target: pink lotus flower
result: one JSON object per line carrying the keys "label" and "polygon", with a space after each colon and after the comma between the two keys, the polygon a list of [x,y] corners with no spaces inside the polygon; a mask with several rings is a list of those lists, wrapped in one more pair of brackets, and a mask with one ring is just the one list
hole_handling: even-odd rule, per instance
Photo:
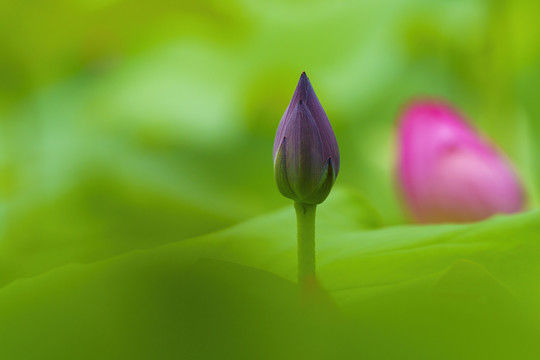
{"label": "pink lotus flower", "polygon": [[447,104],[435,101],[417,101],[408,106],[401,116],[399,127],[399,146],[398,177],[407,207],[414,219],[420,223],[459,222],[467,222],[485,219],[496,213],[514,213],[524,209],[524,193],[521,185],[509,162],[492,145],[482,138],[468,125],[460,114]]}

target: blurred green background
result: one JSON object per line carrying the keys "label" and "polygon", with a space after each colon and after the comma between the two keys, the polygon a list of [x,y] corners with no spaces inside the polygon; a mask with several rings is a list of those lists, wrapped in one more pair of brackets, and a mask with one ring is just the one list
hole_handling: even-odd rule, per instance
{"label": "blurred green background", "polygon": [[[294,222],[282,213],[292,205],[275,188],[272,165],[272,146],[277,125],[291,97],[301,72],[306,71],[333,125],[341,152],[342,168],[326,211],[321,207],[322,234],[380,229],[391,246],[393,239],[420,241],[416,233],[424,228],[408,226],[394,182],[394,125],[404,103],[417,96],[441,96],[459,107],[482,133],[494,141],[512,160],[527,189],[530,210],[538,204],[540,103],[537,99],[540,70],[539,3],[531,0],[351,1],[124,1],[120,0],[34,1],[1,1],[0,6],[0,287],[0,317],[5,324],[0,332],[20,340],[55,329],[34,348],[43,355],[64,349],[69,355],[86,348],[72,339],[65,350],[65,329],[85,328],[68,335],[104,345],[113,339],[111,359],[132,352],[144,358],[158,350],[184,336],[165,319],[186,316],[200,325],[190,325],[186,345],[201,340],[190,330],[212,328],[208,318],[223,316],[225,321],[241,308],[227,279],[211,279],[209,289],[224,287],[232,308],[203,318],[166,312],[180,305],[155,299],[171,296],[169,279],[179,266],[186,292],[208,291],[198,267],[185,276],[183,259],[169,269],[150,252],[150,260],[132,263],[118,283],[129,287],[103,297],[117,282],[91,278],[88,295],[67,299],[58,296],[96,272],[106,280],[108,269],[91,267],[123,254],[153,248],[174,263],[159,245],[174,243],[180,258],[220,258],[294,279]],[[272,304],[266,313],[254,305],[245,332],[253,358],[263,358],[260,350],[290,337],[263,339],[274,330],[304,333],[306,329],[285,326],[273,316],[297,313],[271,296]],[[205,235],[236,225],[244,238],[249,233],[255,243],[264,231],[288,240],[286,260],[262,258],[267,248],[234,239],[207,243]],[[233,281],[232,289],[275,289],[258,278],[260,274],[212,263],[205,267],[219,273],[236,270],[243,280]],[[476,278],[489,279],[489,289],[508,273],[483,275],[516,267],[494,259],[495,255],[480,255],[489,265],[471,265]],[[239,334],[221,342],[208,335],[223,357],[239,358]],[[335,275],[326,277],[327,288],[354,286],[346,283],[351,269],[339,262]],[[518,217],[504,226],[525,228],[522,238],[534,244],[537,222]],[[332,356],[332,349],[355,353],[358,349],[345,337],[346,346],[331,345],[313,350],[312,356]],[[178,347],[170,351],[190,354],[187,358],[215,356],[207,347]],[[530,269],[524,265],[514,277],[525,283],[523,273],[531,277],[526,296],[538,295]],[[135,295],[143,297],[120,316],[113,305]],[[386,331],[379,329],[382,336],[370,335],[372,355],[385,345]],[[291,357],[304,358],[309,336],[296,341]],[[470,258],[458,252],[436,266],[440,274],[461,258]],[[373,329],[357,329],[347,320],[336,326],[348,333],[369,334]],[[159,290],[132,289],[139,273]],[[82,302],[103,304],[93,317],[78,307]],[[143,308],[142,331],[125,335]],[[285,294],[294,293],[292,283],[271,279]],[[536,247],[527,247],[502,231],[523,252],[538,254]],[[253,233],[241,229],[254,227],[252,217],[269,223]],[[258,337],[256,316],[272,324]],[[72,281],[54,280],[48,291],[47,278],[63,272]],[[65,309],[72,312],[65,324],[53,314]],[[437,240],[447,228],[426,227]],[[155,327],[168,335],[147,340]],[[495,230],[488,230],[479,241],[494,240]],[[161,323],[147,315],[159,307]],[[151,282],[152,260],[161,265]],[[27,328],[37,320],[47,330]],[[348,257],[346,248],[336,246],[334,251]],[[269,359],[284,355],[278,350],[267,354]],[[134,338],[146,345],[133,349]],[[431,267],[426,264],[417,266],[420,272]],[[419,354],[413,345],[409,354]],[[109,332],[103,332],[101,318]],[[386,307],[376,310],[387,315]],[[486,344],[495,339],[486,335]]]}

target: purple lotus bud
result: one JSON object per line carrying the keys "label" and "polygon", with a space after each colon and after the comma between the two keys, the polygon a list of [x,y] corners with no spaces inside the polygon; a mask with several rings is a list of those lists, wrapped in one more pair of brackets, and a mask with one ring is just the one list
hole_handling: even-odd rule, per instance
{"label": "purple lotus bud", "polygon": [[465,222],[481,220],[497,213],[516,213],[524,208],[524,192],[517,177],[508,161],[489,143],[480,137],[465,121],[462,116],[445,103],[433,101],[413,102],[402,114],[399,129],[399,154],[398,175],[406,204],[415,220],[421,223],[454,222]]}
{"label": "purple lotus bud", "polygon": [[329,121],[317,97],[307,76],[304,71],[301,76],[291,101],[286,110],[278,127],[273,149],[274,171],[276,182],[279,190],[284,196],[301,203],[312,204],[318,204],[324,201],[328,195],[334,183],[339,171],[339,152],[336,139]]}

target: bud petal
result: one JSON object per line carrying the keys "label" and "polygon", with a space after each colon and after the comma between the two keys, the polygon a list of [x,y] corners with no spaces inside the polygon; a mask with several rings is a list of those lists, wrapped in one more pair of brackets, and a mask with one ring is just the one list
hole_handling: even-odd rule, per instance
{"label": "bud petal", "polygon": [[516,213],[524,208],[524,194],[518,179],[507,160],[490,144],[481,138],[465,121],[462,117],[448,105],[440,102],[427,101],[414,103],[407,108],[402,116],[399,131],[399,159],[398,170],[399,180],[406,204],[416,221],[422,223],[451,222],[465,222],[481,220],[497,213]]}
{"label": "bud petal", "polygon": [[286,164],[286,170],[290,185],[295,194],[301,198],[305,198],[311,195],[316,189],[322,175],[325,162],[323,158],[322,149],[322,143],[318,129],[306,105],[300,100],[291,115],[294,120],[287,123],[284,132]]}
{"label": "bud petal", "polygon": [[317,204],[321,203],[326,199],[330,192],[336,179],[336,175],[332,159],[329,159],[327,165],[323,171],[323,175],[317,187],[317,191],[315,192],[309,197],[303,200],[304,203],[313,204]]}
{"label": "bud petal", "polygon": [[287,176],[287,170],[285,152],[285,146],[288,139],[283,139],[281,144],[276,155],[275,164],[275,172],[274,170],[275,180],[279,191],[286,197],[291,199],[296,197],[296,196],[289,183]]}
{"label": "bud petal", "polygon": [[315,94],[307,76],[303,72],[292,99],[283,116],[278,128],[274,145],[274,167],[275,177],[278,188],[283,195],[298,202],[317,204],[323,201],[328,195],[337,175],[339,167],[339,152],[336,139],[327,117]]}

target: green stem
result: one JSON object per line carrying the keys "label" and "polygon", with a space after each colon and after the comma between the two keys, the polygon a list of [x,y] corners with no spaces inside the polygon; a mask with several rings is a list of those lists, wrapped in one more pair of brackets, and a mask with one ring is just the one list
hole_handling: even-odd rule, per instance
{"label": "green stem", "polygon": [[315,258],[315,223],[316,205],[295,202],[295,206],[297,219],[297,230],[298,252],[298,283],[303,287],[309,286],[316,283]]}

